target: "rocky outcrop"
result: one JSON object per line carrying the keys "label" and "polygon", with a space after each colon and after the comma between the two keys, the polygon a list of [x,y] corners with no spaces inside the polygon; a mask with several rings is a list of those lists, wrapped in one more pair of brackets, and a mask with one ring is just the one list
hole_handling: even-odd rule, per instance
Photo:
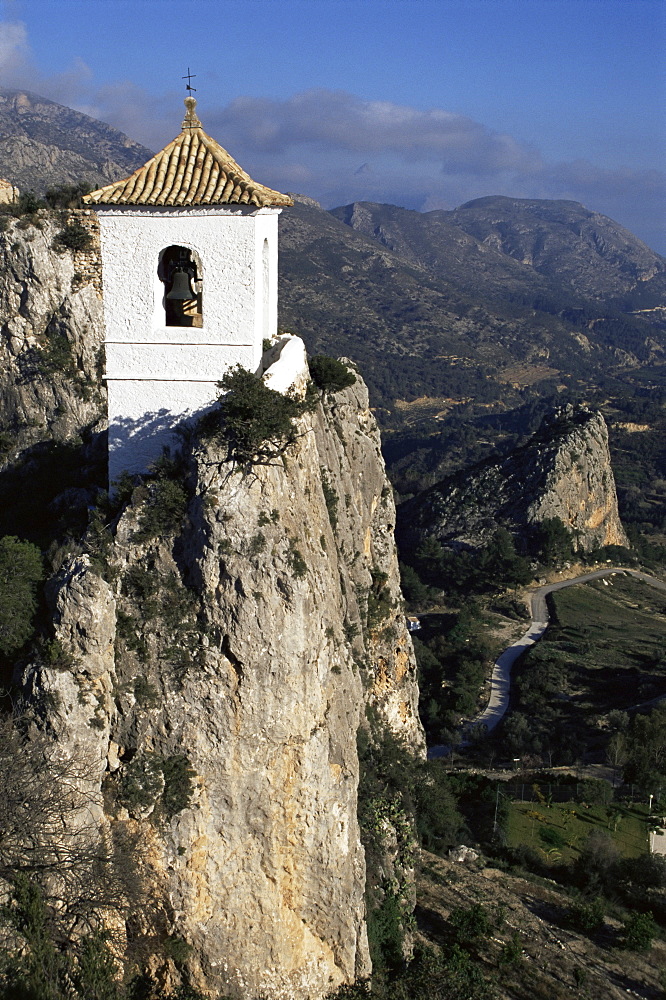
{"label": "rocky outcrop", "polygon": [[[316,998],[370,970],[365,918],[365,859],[357,816],[359,769],[356,740],[366,709],[420,753],[424,745],[417,713],[415,663],[402,609],[393,537],[394,506],[364,385],[359,381],[300,419],[297,439],[282,456],[244,472],[229,464],[215,442],[195,443],[189,457],[186,512],[181,524],[153,530],[160,495],[184,498],[182,480],[165,480],[138,489],[102,553],[74,556],[50,589],[59,664],[34,663],[23,674],[24,689],[58,736],[81,745],[98,765],[96,802],[106,802],[100,825],[133,824],[150,857],[153,906],[131,920],[130,936],[155,934],[185,943],[188,980],[203,990],[237,997]],[[384,819],[389,855],[404,834]],[[153,957],[154,969],[166,981],[176,972],[171,962]],[[386,863],[392,874],[400,865],[393,856]],[[98,572],[106,560],[105,582]]]}
{"label": "rocky outcrop", "polygon": [[550,518],[559,518],[572,533],[574,543],[579,550],[586,551],[606,545],[629,545],[618,514],[616,493],[608,446],[607,428],[602,415],[586,408],[569,406],[558,409],[527,444],[500,459],[487,460],[444,480],[400,507],[400,532],[406,543],[417,543],[425,535],[431,535],[444,544],[473,549],[483,546],[499,526],[507,527],[519,540],[528,534],[530,527]]}
{"label": "rocky outcrop", "polygon": [[9,205],[15,203],[19,197],[19,189],[6,180],[0,179],[0,205]]}
{"label": "rocky outcrop", "polygon": [[0,363],[3,372],[0,387],[0,464],[40,441],[66,441],[86,427],[104,427],[105,399],[100,380],[104,331],[101,296],[101,266],[97,220],[93,212],[77,212],[74,218],[91,234],[91,248],[83,250],[54,249],[54,242],[64,223],[43,213],[33,220],[7,220],[7,227],[0,235]]}

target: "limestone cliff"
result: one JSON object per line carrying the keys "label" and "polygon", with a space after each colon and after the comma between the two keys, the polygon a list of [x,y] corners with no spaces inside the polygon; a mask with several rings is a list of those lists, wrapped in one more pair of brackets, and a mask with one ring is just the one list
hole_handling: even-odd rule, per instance
{"label": "limestone cliff", "polygon": [[[60,658],[57,664],[32,663],[23,671],[23,689],[62,742],[85,750],[92,764],[92,814],[103,829],[125,824],[140,832],[150,875],[150,907],[129,917],[127,939],[153,940],[153,969],[168,980],[174,964],[156,959],[164,941],[179,941],[189,980],[200,988],[239,997],[316,998],[370,970],[365,918],[365,860],[357,818],[358,764],[356,737],[367,708],[419,752],[424,742],[416,710],[415,663],[402,609],[393,537],[394,506],[364,385],[359,381],[300,419],[298,438],[278,460],[243,473],[226,462],[217,445],[192,442],[187,457],[186,481],[161,479],[136,489],[112,536],[98,531],[87,555],[72,555],[49,591]],[[173,497],[183,500],[169,526],[160,517]]]}
{"label": "limestone cliff", "polygon": [[101,429],[104,425],[104,394],[100,380],[103,325],[98,227],[94,212],[77,212],[74,217],[91,235],[91,247],[84,250],[56,249],[56,238],[66,223],[43,212],[34,220],[8,220],[7,228],[0,233],[0,417],[0,464],[41,441],[66,441],[87,428]]}
{"label": "limestone cliff", "polygon": [[490,459],[446,479],[400,507],[401,532],[407,544],[429,534],[444,543],[474,549],[484,544],[500,524],[506,527],[520,540],[533,525],[550,518],[559,518],[573,534],[575,544],[579,550],[588,551],[603,545],[628,545],[618,514],[615,485],[610,459],[606,424],[600,413],[569,405],[558,410],[542,426],[528,444],[499,459]]}

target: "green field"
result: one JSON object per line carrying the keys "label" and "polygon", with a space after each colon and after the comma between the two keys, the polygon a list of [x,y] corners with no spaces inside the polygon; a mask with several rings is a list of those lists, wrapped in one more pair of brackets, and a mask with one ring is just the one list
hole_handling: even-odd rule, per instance
{"label": "green field", "polygon": [[522,803],[514,802],[510,803],[506,829],[508,846],[526,845],[541,853],[545,862],[553,864],[570,864],[575,860],[592,830],[602,830],[609,834],[616,844],[622,856],[634,857],[646,852],[648,848],[647,828],[646,824],[647,806],[643,805],[615,803],[609,806],[584,804],[579,802],[571,801],[548,806],[537,802]]}
{"label": "green field", "polygon": [[544,641],[577,646],[572,652],[584,652],[586,661],[593,667],[607,667],[611,664],[615,670],[634,670],[641,674],[653,674],[655,667],[661,682],[659,693],[666,693],[666,593],[628,576],[615,575],[606,579],[563,589],[553,594],[554,622]]}
{"label": "green field", "polygon": [[508,721],[516,711],[529,721],[530,733],[544,746],[570,747],[575,757],[590,751],[602,762],[610,733],[607,723],[608,713],[614,710],[626,711],[666,695],[666,593],[632,578],[617,575],[601,581],[569,587],[553,594],[551,606],[552,623],[542,639],[522,658],[514,674],[515,694]]}

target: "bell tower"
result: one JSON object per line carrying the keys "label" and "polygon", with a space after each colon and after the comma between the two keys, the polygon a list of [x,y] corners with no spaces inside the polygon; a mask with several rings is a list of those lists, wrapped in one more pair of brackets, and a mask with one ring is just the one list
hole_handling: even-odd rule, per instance
{"label": "bell tower", "polygon": [[217,397],[216,383],[231,366],[239,364],[254,372],[261,361],[263,339],[277,334],[277,287],[278,217],[283,207],[294,203],[287,196],[255,182],[217,142],[205,133],[196,113],[196,100],[188,95],[181,134],[131,176],[92,192],[84,199],[100,216],[109,433],[109,479],[111,483],[124,471],[143,473],[174,439],[177,425],[207,410]]}

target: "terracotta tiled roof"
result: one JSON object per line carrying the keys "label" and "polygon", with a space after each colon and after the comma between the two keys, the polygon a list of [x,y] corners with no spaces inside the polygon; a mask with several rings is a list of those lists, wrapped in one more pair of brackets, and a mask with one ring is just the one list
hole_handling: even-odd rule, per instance
{"label": "terracotta tiled roof", "polygon": [[115,182],[88,194],[83,200],[88,204],[177,206],[237,204],[261,207],[293,205],[292,201],[288,196],[255,182],[218,143],[204,132],[195,111],[196,101],[191,96],[185,99],[187,110],[180,135],[128,178]]}

